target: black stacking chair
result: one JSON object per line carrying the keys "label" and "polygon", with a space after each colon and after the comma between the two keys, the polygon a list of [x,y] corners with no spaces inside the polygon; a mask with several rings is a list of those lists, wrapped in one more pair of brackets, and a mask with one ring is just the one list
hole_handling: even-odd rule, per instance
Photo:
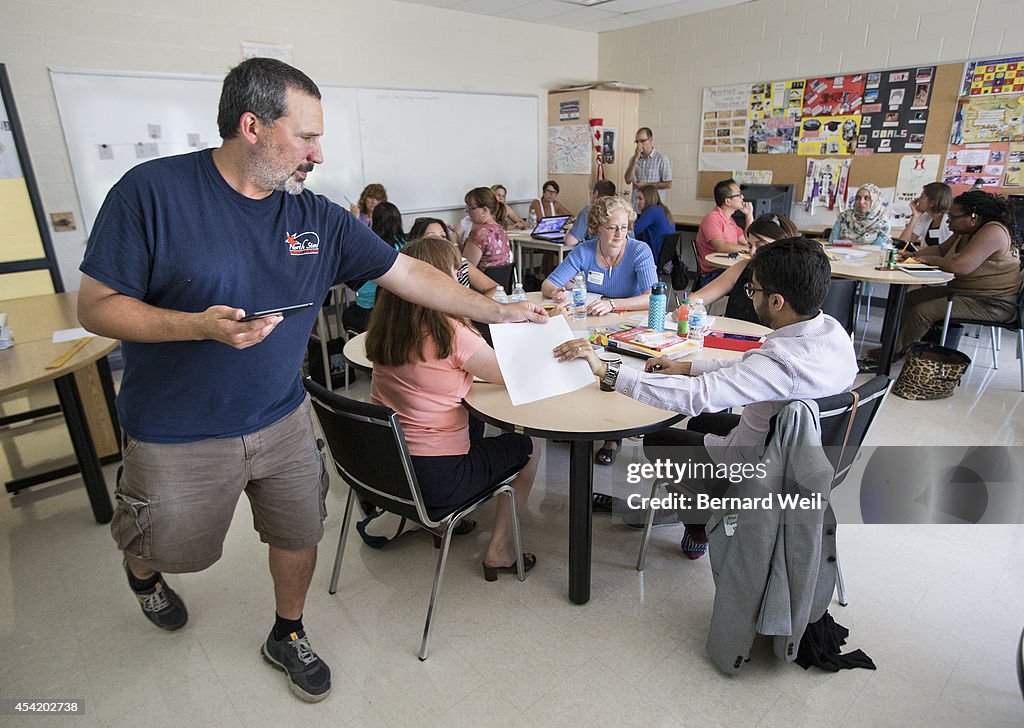
{"label": "black stacking chair", "polygon": [[331,594],[336,593],[345,547],[351,527],[351,517],[356,500],[368,501],[382,510],[393,513],[415,523],[442,539],[419,654],[420,661],[427,659],[433,615],[440,590],[454,524],[498,493],[506,494],[511,499],[518,579],[523,582],[525,575],[515,491],[508,483],[514,476],[455,508],[430,509],[424,504],[397,414],[387,407],[346,398],[323,387],[307,378],[304,383],[319,421],[337,472],[350,488],[346,504],[329,590]]}

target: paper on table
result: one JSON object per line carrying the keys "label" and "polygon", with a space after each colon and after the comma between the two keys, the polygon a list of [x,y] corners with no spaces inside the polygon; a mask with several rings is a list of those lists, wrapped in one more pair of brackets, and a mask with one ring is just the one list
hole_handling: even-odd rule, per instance
{"label": "paper on table", "polygon": [[866,257],[871,254],[867,251],[845,248],[841,248],[829,247],[827,251],[840,257],[855,258]]}
{"label": "paper on table", "polygon": [[567,322],[562,316],[551,318],[546,324],[521,323],[507,324],[491,324],[490,331],[499,364],[512,404],[516,406],[580,389],[595,380],[590,367],[584,360],[579,359],[568,362],[559,362],[551,352],[559,344],[574,338]]}
{"label": "paper on table", "polygon": [[96,336],[80,326],[79,328],[70,329],[55,331],[52,337],[52,343],[60,343],[88,337]]}

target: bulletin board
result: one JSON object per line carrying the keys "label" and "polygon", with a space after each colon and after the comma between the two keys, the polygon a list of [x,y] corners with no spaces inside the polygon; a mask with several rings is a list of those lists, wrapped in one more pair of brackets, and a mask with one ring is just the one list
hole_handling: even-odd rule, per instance
{"label": "bulletin board", "polygon": [[[956,110],[964,72],[964,63],[937,65],[929,105],[929,117],[922,148],[908,153],[919,154],[937,154],[945,159],[950,140],[950,131]],[[906,155],[898,153],[875,154],[865,156],[857,155],[844,158],[851,159],[849,189],[856,189],[859,185],[870,182],[882,187],[895,187],[901,159]],[[797,198],[802,194],[808,157],[795,154],[750,154],[747,166],[748,170],[772,170],[772,184],[794,184]],[[704,171],[698,173],[698,199],[713,199],[713,186],[729,174],[721,171]],[[1004,187],[1004,194],[1024,194],[1024,188]]]}

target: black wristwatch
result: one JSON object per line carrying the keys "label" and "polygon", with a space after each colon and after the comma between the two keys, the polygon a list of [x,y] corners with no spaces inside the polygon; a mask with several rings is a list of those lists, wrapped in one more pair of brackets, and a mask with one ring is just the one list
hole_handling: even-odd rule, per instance
{"label": "black wristwatch", "polygon": [[607,362],[607,369],[605,374],[600,381],[600,387],[601,391],[614,391],[621,364],[621,360],[617,359]]}

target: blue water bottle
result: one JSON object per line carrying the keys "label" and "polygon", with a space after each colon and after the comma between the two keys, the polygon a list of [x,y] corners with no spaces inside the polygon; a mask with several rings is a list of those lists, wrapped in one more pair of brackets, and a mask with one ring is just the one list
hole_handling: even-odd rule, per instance
{"label": "blue water bottle", "polygon": [[649,300],[649,305],[648,328],[658,331],[663,331],[666,312],[667,300],[667,292],[666,285],[662,282],[656,282],[652,288]]}

